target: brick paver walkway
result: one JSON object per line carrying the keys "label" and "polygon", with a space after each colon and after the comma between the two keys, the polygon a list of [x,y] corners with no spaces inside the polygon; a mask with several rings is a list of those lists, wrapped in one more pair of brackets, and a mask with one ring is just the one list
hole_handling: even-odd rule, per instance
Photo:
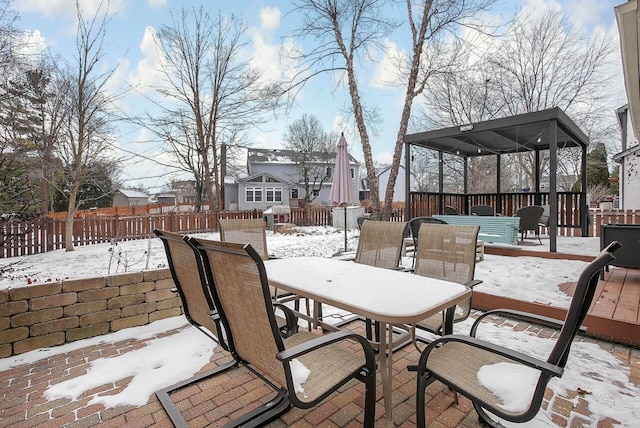
{"label": "brick paver walkway", "polygon": [[[43,393],[49,385],[84,374],[93,360],[122,353],[145,346],[146,340],[131,340],[87,347],[0,372],[0,426],[9,428],[30,427],[122,427],[173,426],[154,394],[142,407],[123,406],[108,408],[101,404],[88,405],[93,394],[114,394],[123,389],[131,379],[101,386],[73,400],[68,398],[48,401]],[[191,427],[218,426],[269,400],[273,393],[262,381],[243,367],[174,393],[172,398]],[[362,383],[353,381],[316,407],[306,410],[292,409],[269,425],[273,427],[293,426],[298,427],[356,427],[362,425],[364,400]],[[394,353],[393,411],[395,426],[415,427],[415,373],[407,371],[406,366],[417,362],[419,355],[413,346],[408,346]],[[429,426],[434,428],[453,427],[473,428],[481,426],[469,400],[461,396],[458,404],[454,406],[452,394],[436,381],[427,390],[427,414]],[[561,427],[601,427],[618,426],[618,421],[607,419],[594,421],[587,402],[579,397],[582,391],[571,391],[565,396],[558,396],[548,389],[543,408],[551,410],[554,423]],[[598,342],[602,348],[616,355],[622,364],[631,367],[631,382],[640,386],[640,350],[603,342]],[[229,354],[217,348],[210,362],[202,371],[206,371],[231,360]],[[378,379],[377,425],[384,426],[384,410],[381,385]],[[552,331],[534,327],[540,336],[550,337]],[[517,328],[533,328],[521,323]]]}

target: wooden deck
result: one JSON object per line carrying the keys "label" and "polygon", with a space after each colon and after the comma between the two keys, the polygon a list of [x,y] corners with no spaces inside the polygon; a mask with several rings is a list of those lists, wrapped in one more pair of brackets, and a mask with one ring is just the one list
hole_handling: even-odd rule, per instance
{"label": "wooden deck", "polygon": [[[634,346],[640,348],[640,269],[629,269],[610,266],[609,270],[599,282],[594,301],[586,318],[584,324],[587,328],[587,335]],[[474,292],[472,306],[477,309],[486,310],[497,308],[504,308],[521,310],[559,319],[564,319],[567,310],[560,308],[528,302],[519,301],[504,297],[491,295],[479,292]],[[591,261],[594,257],[564,255],[553,253],[544,253],[510,249],[486,248],[486,253],[513,256],[525,256],[576,259]],[[575,282],[559,284],[561,290],[571,296],[575,288]]]}

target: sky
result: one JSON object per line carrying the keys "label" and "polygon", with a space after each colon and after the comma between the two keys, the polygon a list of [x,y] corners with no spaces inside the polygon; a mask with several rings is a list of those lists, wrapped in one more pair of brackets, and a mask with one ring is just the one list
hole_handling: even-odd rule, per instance
{"label": "sky", "polygon": [[[119,405],[142,406],[155,391],[190,377],[207,364],[221,350],[199,331],[191,327],[185,327],[186,319],[180,316],[98,337],[0,359],[0,371],[30,363],[85,347],[106,343],[116,343],[129,338],[135,338],[146,346],[115,356],[93,360],[86,373],[51,386],[44,392],[48,401],[68,396],[74,399],[103,384],[129,379],[127,386],[116,394],[89,393],[90,403],[103,403],[110,408]],[[630,380],[630,370],[611,351],[611,343],[574,342],[563,377],[550,381],[549,388],[566,397],[566,391],[587,391],[572,398],[576,406],[580,400],[588,401],[589,426],[596,426],[597,421],[608,417],[620,422],[621,427],[635,427],[640,414],[640,388]],[[568,281],[575,281],[587,262],[546,259],[534,257],[513,257],[486,255],[484,260],[476,265],[476,278],[484,281],[477,290],[540,303],[551,303],[559,307],[567,307],[570,299],[558,290],[558,285]],[[27,277],[38,278],[65,276],[74,278],[106,274],[110,244],[99,244],[75,248],[74,252],[57,251],[19,258],[23,260],[22,267],[32,269],[10,279],[0,278],[0,288],[27,286]],[[343,232],[334,228],[310,227],[300,229],[298,234],[276,234],[267,230],[267,246],[276,257],[298,257],[306,255],[330,256],[343,246]],[[529,372],[522,372],[511,366],[490,365],[482,368],[481,380],[486,387],[504,397],[505,405],[516,407],[525,400],[528,389],[518,386],[531,383]],[[554,344],[553,339],[538,337],[528,331],[514,331],[512,326],[486,324],[480,330],[479,337],[543,359]],[[121,242],[130,259],[145,260],[144,251],[150,251],[149,269],[167,264],[160,239]],[[598,238],[559,237],[558,247],[561,252],[596,256],[599,246]],[[530,427],[553,426],[550,410],[541,410],[531,422],[520,426]],[[455,324],[455,333],[467,335],[471,325],[471,319]],[[349,233],[349,247],[352,251],[357,244],[358,233],[354,230]],[[537,245],[537,240],[526,249],[546,251],[549,244]],[[300,377],[300,387],[304,388],[304,366],[295,370]],[[144,269],[144,262],[128,268],[129,272]],[[326,316],[338,310],[323,305]],[[162,333],[180,328],[180,333],[168,336]],[[210,239],[218,239],[217,233],[201,235]],[[16,262],[18,258],[3,260],[2,264]],[[403,259],[403,264],[410,265],[410,259]],[[513,382],[518,377],[523,383]]]}
{"label": "sky", "polygon": [[[118,66],[113,82],[114,90],[131,85],[148,94],[144,89],[158,82],[157,53],[153,46],[152,34],[162,26],[172,23],[171,13],[182,6],[198,8],[202,6],[212,13],[234,14],[244,19],[248,27],[245,54],[253,65],[263,69],[267,76],[276,78],[286,74],[287,63],[281,62],[279,53],[282,46],[292,41],[288,38],[300,18],[290,11],[290,3],[272,0],[249,0],[219,1],[197,0],[111,0],[110,8],[113,12],[107,30],[106,52],[103,67],[109,69]],[[349,152],[360,161],[364,159],[352,118],[345,114],[345,106],[351,104],[345,89],[336,86],[335,77],[320,76],[304,87],[291,110],[272,118],[268,123],[251,132],[245,145],[263,148],[281,148],[286,127],[304,113],[315,115],[327,131],[344,132],[349,144]],[[12,5],[21,17],[19,27],[23,29],[31,51],[47,49],[65,59],[72,58],[76,22],[74,0],[18,0]],[[358,70],[363,100],[377,108],[382,121],[378,126],[379,132],[371,141],[374,160],[382,164],[390,164],[404,95],[402,89],[382,85],[388,79],[388,62],[384,52],[373,52],[367,63]],[[565,14],[588,34],[598,31],[609,33],[617,47],[618,37],[613,8],[624,0],[498,0],[495,7],[487,14],[487,19],[502,22],[523,8],[530,14],[548,7]],[[121,124],[117,135],[119,148],[144,156],[128,160],[122,164],[124,185],[158,190],[169,181],[168,168],[160,167],[149,159],[168,160],[159,150],[159,143],[153,139],[149,132],[129,125]],[[610,68],[613,109],[626,103],[618,49],[616,47]],[[118,101],[118,107],[128,114],[135,115],[152,109],[140,93],[132,92]],[[406,52],[408,32],[406,24],[384,41],[387,52]],[[81,0],[87,11],[95,10],[100,0]],[[388,12],[402,16],[403,9],[397,8]]]}

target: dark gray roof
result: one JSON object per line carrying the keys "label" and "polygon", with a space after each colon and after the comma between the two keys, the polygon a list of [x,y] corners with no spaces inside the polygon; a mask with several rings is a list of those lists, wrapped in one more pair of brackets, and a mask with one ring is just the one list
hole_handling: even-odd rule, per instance
{"label": "dark gray roof", "polygon": [[[276,163],[280,164],[295,163],[293,159],[296,159],[296,152],[292,150],[282,149],[260,149],[252,148],[248,150],[247,160],[249,164],[264,163]],[[324,163],[331,163],[335,161],[336,156],[336,152],[330,153],[314,152],[315,162]],[[350,163],[353,164],[359,165],[359,162],[349,154]]]}
{"label": "dark gray roof", "polygon": [[590,140],[567,115],[559,107],[535,112],[448,128],[405,135],[404,142],[408,144],[423,146],[447,153],[458,154],[462,156],[480,156],[494,154],[503,154],[528,151],[549,149],[548,134],[548,126],[551,120],[557,120],[557,144],[559,148],[588,146]]}

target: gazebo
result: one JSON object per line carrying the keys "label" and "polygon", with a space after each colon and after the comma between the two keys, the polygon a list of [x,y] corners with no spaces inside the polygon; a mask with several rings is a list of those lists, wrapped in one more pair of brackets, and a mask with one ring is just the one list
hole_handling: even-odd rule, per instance
{"label": "gazebo", "polygon": [[[443,213],[444,205],[456,205],[464,213],[468,213],[472,205],[480,203],[492,205],[497,213],[512,215],[519,207],[529,205],[549,205],[550,215],[549,221],[550,251],[555,253],[558,227],[579,229],[582,236],[588,236],[588,208],[586,194],[586,180],[582,179],[580,192],[557,192],[558,149],[576,147],[581,149],[581,177],[586,177],[586,156],[589,139],[559,107],[546,110],[448,128],[404,135],[405,149],[406,187],[407,191],[405,218]],[[534,188],[527,192],[517,193],[502,192],[501,183],[501,155],[524,152],[535,152],[535,171]],[[408,180],[412,172],[412,150],[414,146],[437,151],[439,159],[438,192],[411,192]],[[468,194],[468,159],[479,156],[496,156],[496,194]],[[444,153],[461,157],[464,165],[464,189],[462,194],[444,193],[444,180],[443,159]],[[542,192],[540,184],[541,172],[541,152],[549,150],[549,192]]]}

